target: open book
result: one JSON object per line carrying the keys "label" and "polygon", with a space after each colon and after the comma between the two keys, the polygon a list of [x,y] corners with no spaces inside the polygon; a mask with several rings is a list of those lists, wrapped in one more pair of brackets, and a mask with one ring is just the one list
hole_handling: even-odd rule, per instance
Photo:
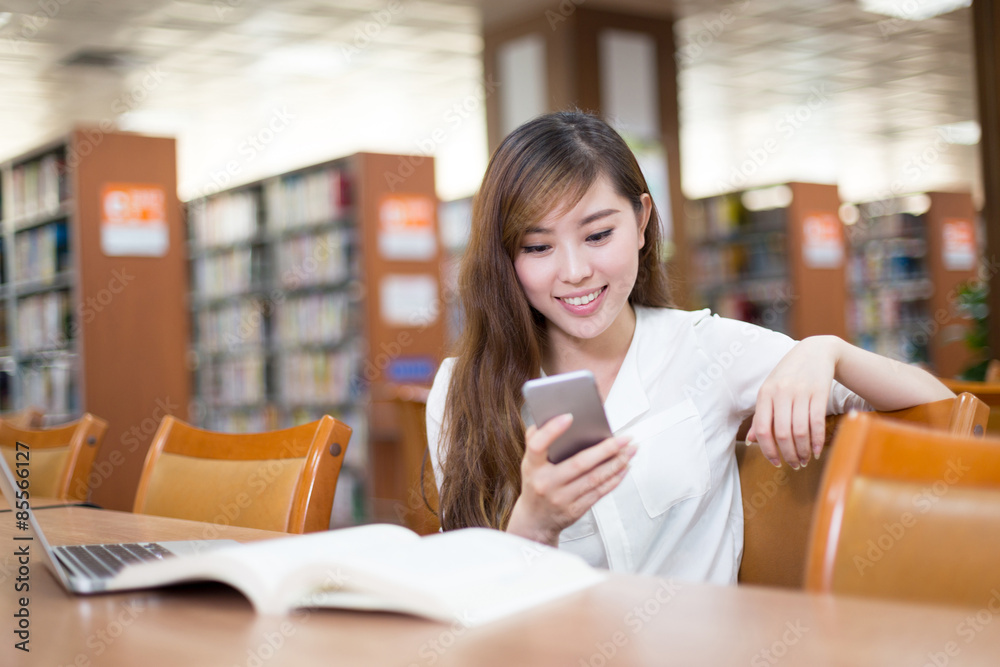
{"label": "open book", "polygon": [[[421,537],[407,528],[389,524],[376,524],[264,541],[218,549],[195,556],[165,560],[135,569],[135,588],[202,580],[219,581],[240,590],[260,613],[276,614],[302,607],[326,607],[403,612],[472,626],[482,624],[586,588],[605,579],[607,575],[590,567],[580,557],[493,529],[470,528]],[[125,570],[115,579],[120,588],[129,588],[131,571]]]}

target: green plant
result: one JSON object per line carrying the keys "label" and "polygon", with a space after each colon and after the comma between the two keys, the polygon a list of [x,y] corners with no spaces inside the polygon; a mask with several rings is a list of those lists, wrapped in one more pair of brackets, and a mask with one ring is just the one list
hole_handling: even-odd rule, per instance
{"label": "green plant", "polygon": [[972,381],[984,381],[986,369],[991,357],[991,353],[988,344],[988,323],[989,307],[987,302],[988,290],[988,283],[984,281],[974,281],[961,284],[958,288],[956,295],[956,308],[973,322],[967,331],[965,337],[966,346],[972,351],[975,362],[960,374],[960,379]]}

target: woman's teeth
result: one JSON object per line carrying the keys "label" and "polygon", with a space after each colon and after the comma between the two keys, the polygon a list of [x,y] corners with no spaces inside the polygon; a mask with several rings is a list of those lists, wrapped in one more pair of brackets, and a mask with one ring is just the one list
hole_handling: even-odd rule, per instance
{"label": "woman's teeth", "polygon": [[571,305],[578,306],[585,305],[597,298],[603,289],[603,287],[587,295],[580,297],[566,298],[562,298],[562,300]]}

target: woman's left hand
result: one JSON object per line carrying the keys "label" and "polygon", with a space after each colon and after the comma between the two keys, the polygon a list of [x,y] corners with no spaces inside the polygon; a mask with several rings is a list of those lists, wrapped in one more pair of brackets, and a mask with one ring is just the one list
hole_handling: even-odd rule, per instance
{"label": "woman's left hand", "polygon": [[780,465],[780,455],[795,469],[806,465],[814,453],[818,457],[825,443],[825,421],[828,400],[835,374],[838,355],[836,346],[843,342],[833,336],[815,336],[800,341],[780,361],[765,380],[758,394],[755,413],[747,438],[748,442],[757,441],[765,457],[776,466]]}

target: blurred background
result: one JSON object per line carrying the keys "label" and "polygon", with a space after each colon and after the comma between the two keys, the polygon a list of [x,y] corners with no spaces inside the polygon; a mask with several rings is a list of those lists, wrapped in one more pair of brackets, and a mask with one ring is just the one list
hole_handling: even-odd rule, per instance
{"label": "blurred background", "polygon": [[995,273],[987,248],[996,175],[996,117],[980,120],[996,99],[996,22],[991,5],[963,0],[618,0],[330,0],[7,0],[0,5],[0,213],[0,410],[40,407],[54,424],[90,411],[108,418],[111,426],[97,465],[121,458],[93,492],[107,506],[128,506],[145,450],[161,416],[170,413],[209,429],[247,431],[280,428],[332,413],[355,428],[334,512],[335,525],[375,519],[410,522],[423,501],[413,490],[423,452],[403,406],[425,390],[462,325],[453,282],[468,230],[471,203],[492,150],[513,127],[542,112],[575,107],[603,114],[633,146],[662,215],[678,306],[705,307],[800,337],[827,332],[948,377],[981,377],[989,359],[988,286]]}
{"label": "blurred background", "polygon": [[[600,3],[547,3],[534,1],[288,1],[222,0],[199,2],[152,0],[7,0],[0,15],[0,123],[0,155],[12,157],[63,132],[72,122],[112,120],[122,130],[176,136],[178,144],[179,193],[187,200],[214,186],[212,175],[232,159],[246,159],[234,181],[247,181],[360,150],[400,153],[424,152],[435,129],[445,130],[441,141],[433,142],[438,196],[447,201],[474,193],[488,157],[483,60],[484,32],[554,12],[553,30],[569,30],[566,7],[600,8]],[[771,184],[796,179],[838,183],[846,200],[875,199],[891,189],[892,180],[907,179],[910,191],[960,186],[981,196],[974,62],[970,2],[813,0],[790,3],[766,0],[727,3],[710,0],[628,1],[606,4],[618,11],[673,19],[677,53],[683,191],[690,198],[729,190],[734,170],[769,137],[780,144],[769,160],[741,185]],[[253,155],[239,148],[278,112],[289,114],[289,125]],[[911,175],[906,166],[940,135],[948,143],[940,157]],[[778,125],[812,96],[820,103],[809,118]]]}

